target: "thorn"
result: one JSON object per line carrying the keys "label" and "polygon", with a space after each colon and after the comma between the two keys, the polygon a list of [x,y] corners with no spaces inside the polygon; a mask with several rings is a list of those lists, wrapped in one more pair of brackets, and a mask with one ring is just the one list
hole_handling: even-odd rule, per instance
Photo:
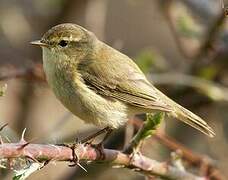
{"label": "thorn", "polygon": [[89,172],[79,163],[76,164],[80,167],[80,168],[86,172]]}
{"label": "thorn", "polygon": [[24,142],[23,144],[19,144],[20,146],[16,149],[20,150],[24,149],[26,146],[30,144],[30,142]]}
{"label": "thorn", "polygon": [[2,131],[7,125],[8,127],[8,123],[5,123],[4,125],[0,127],[0,131]]}
{"label": "thorn", "polygon": [[4,144],[2,137],[0,135],[0,144]]}
{"label": "thorn", "polygon": [[[18,150],[20,150],[24,148],[36,140],[36,138],[34,138],[30,140],[28,142],[24,140],[24,138],[22,137],[19,143],[20,147],[18,147]],[[24,132],[24,131],[23,131]],[[22,140],[23,139],[23,140]]]}
{"label": "thorn", "polygon": [[20,142],[26,142],[24,138],[26,130],[26,129],[25,127],[22,133]]}
{"label": "thorn", "polygon": [[30,155],[26,155],[27,158],[32,160],[33,162],[40,163],[39,161]]}
{"label": "thorn", "polygon": [[49,162],[52,160],[46,160],[44,163],[44,164],[42,168],[49,164]]}
{"label": "thorn", "polygon": [[67,166],[71,167],[78,166],[83,170],[86,172],[89,172],[78,162],[73,163],[75,164],[70,164]]}
{"label": "thorn", "polygon": [[31,143],[29,142],[27,142],[23,144],[19,147],[19,149],[23,149],[24,148]]}

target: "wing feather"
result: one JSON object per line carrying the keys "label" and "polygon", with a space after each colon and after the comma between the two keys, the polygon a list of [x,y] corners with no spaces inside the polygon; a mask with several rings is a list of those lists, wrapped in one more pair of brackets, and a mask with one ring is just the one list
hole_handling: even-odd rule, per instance
{"label": "wing feather", "polygon": [[144,75],[134,62],[129,58],[123,54],[115,50],[110,47],[103,44],[106,48],[101,48],[94,56],[90,56],[90,58],[81,61],[78,65],[78,70],[80,71],[81,77],[87,85],[87,86],[95,91],[99,94],[103,96],[111,97],[122,101],[128,104],[146,109],[150,109],[166,111],[168,112],[172,111],[172,108],[166,104],[160,99],[156,89],[149,83]]}

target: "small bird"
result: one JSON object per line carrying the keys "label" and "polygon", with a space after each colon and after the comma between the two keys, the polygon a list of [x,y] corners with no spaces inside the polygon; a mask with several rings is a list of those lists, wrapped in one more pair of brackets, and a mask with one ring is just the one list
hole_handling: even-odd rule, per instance
{"label": "small bird", "polygon": [[87,123],[91,123],[99,127],[108,127],[111,129],[116,129],[125,124],[129,118],[137,114],[142,113],[165,112],[202,132],[211,137],[215,136],[213,129],[203,120],[198,116],[186,109],[169,98],[151,84],[139,68],[132,59],[97,39],[93,33],[78,25],[69,23],[65,23],[53,27],[44,34],[41,40],[30,43],[42,47],[43,57],[43,65],[48,83],[57,97],[67,109]]}

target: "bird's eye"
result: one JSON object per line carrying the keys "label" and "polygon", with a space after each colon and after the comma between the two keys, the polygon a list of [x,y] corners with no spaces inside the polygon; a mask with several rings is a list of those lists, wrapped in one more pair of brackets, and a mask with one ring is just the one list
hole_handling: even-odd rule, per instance
{"label": "bird's eye", "polygon": [[67,41],[63,40],[62,40],[57,44],[62,47],[66,47],[68,43]]}

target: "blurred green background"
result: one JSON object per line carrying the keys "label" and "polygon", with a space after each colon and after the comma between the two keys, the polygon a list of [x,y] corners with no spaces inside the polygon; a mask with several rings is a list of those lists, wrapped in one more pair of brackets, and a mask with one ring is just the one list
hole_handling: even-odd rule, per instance
{"label": "blurred green background", "polygon": [[[228,26],[227,19],[224,15],[220,0],[78,0],[0,0],[0,87],[7,82],[8,88],[4,97],[0,97],[0,124],[8,122],[9,126],[2,131],[1,135],[13,142],[17,142],[23,129],[27,127],[26,140],[37,138],[36,143],[52,143],[73,142],[76,136],[83,137],[95,130],[94,126],[85,124],[79,119],[68,112],[53,95],[45,81],[38,81],[29,75],[24,78],[16,78],[22,75],[29,69],[36,67],[35,75],[42,73],[41,65],[42,61],[40,49],[32,47],[29,42],[40,38],[48,29],[57,24],[67,22],[79,24],[94,32],[98,38],[134,59],[148,77],[160,90],[173,99],[202,117],[215,129],[217,136],[212,139],[181,123],[168,117],[158,130],[164,132],[195,152],[213,159],[221,174],[228,177],[228,151],[228,134],[226,130],[228,126],[228,87]],[[69,168],[66,163],[50,163],[49,165],[32,175],[29,179],[37,180],[42,178],[51,180],[92,179],[102,180],[107,178],[115,180],[144,179],[141,175],[126,169],[118,169],[109,167],[105,164],[97,164],[83,165],[88,171],[88,174],[79,168]],[[144,145],[142,153],[157,160],[169,161],[171,150],[152,137]],[[116,131],[106,146],[112,148],[121,149],[123,145],[125,136],[131,131],[134,123],[128,122],[126,134],[123,130]],[[0,174],[0,179],[11,179],[13,172],[1,169]],[[187,169],[196,173],[201,171],[188,165]],[[224,5],[228,4],[225,0]]]}

